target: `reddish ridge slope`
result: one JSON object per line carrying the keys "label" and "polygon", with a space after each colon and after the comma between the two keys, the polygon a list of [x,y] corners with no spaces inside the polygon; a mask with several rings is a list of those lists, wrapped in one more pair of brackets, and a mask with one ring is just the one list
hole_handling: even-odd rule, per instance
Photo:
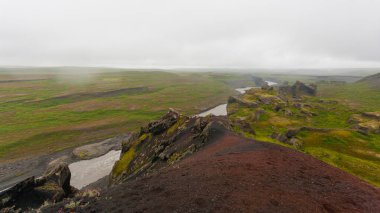
{"label": "reddish ridge slope", "polygon": [[76,212],[380,212],[380,190],[343,171],[328,165],[310,156],[278,145],[253,141],[235,135],[227,131],[224,135],[215,136],[210,144],[191,156],[173,165],[146,176],[131,180],[111,188],[104,193],[101,197],[90,204],[80,209],[76,209]]}

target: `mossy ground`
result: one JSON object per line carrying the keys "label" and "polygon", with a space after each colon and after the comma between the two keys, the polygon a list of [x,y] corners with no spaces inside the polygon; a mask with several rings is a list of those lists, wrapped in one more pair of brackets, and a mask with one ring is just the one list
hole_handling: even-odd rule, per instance
{"label": "mossy ground", "polygon": [[[360,109],[350,107],[341,102],[333,101],[330,99],[324,99],[320,97],[305,97],[301,107],[291,102],[286,108],[291,115],[285,114],[283,110],[275,111],[275,104],[260,104],[259,108],[265,110],[265,113],[255,120],[253,115],[257,112],[258,108],[251,108],[234,103],[228,105],[228,111],[233,113],[229,114],[229,119],[233,122],[240,120],[244,120],[255,131],[255,135],[249,133],[244,131],[239,127],[235,127],[234,130],[248,137],[263,141],[279,144],[290,147],[291,146],[271,138],[272,133],[284,133],[289,129],[302,127],[304,126],[322,129],[332,129],[328,131],[317,131],[305,130],[298,133],[296,137],[303,142],[303,146],[299,150],[310,154],[332,165],[336,166],[357,176],[377,186],[380,186],[380,134],[374,134],[364,135],[353,130],[351,125],[347,121],[352,114],[361,113]],[[257,97],[267,92],[259,89],[254,92],[249,92],[242,96],[241,98],[247,101],[257,101]],[[271,91],[269,95],[273,95],[273,91]],[[372,109],[371,107],[366,109]]]}

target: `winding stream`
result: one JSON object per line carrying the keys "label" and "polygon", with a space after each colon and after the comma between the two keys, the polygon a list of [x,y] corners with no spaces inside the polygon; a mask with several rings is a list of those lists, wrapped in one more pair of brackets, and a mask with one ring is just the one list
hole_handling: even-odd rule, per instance
{"label": "winding stream", "polygon": [[[112,169],[115,162],[119,159],[121,151],[115,151],[113,150],[102,156],[88,160],[83,160],[70,164],[69,166],[71,173],[71,185],[79,189],[80,189],[104,177],[110,173]],[[223,116],[227,115],[227,104],[221,104],[211,109],[201,113],[196,116],[204,117],[210,114],[218,116]],[[243,94],[248,90],[252,88],[260,88],[258,87],[245,87],[241,88],[234,89],[242,94]],[[276,82],[266,81],[270,87],[271,86],[277,84]]]}
{"label": "winding stream", "polygon": [[[222,104],[199,114],[196,116],[203,117],[204,117],[210,114],[212,114],[216,116],[223,116],[227,115],[227,104]],[[242,88],[236,88],[235,90],[239,92],[240,94],[244,94],[247,90],[254,88],[261,88],[259,87],[246,87]],[[269,86],[272,86],[277,84],[276,82],[268,81],[264,81],[267,82]]]}

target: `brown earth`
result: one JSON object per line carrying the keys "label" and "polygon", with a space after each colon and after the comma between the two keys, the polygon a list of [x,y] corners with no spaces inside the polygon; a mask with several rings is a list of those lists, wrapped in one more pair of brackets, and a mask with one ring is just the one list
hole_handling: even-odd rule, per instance
{"label": "brown earth", "polygon": [[[343,171],[328,165],[312,157],[288,148],[273,144],[254,141],[235,135],[228,131],[212,138],[204,148],[190,156],[170,166],[159,170],[153,173],[133,179],[107,189],[100,197],[87,200],[91,203],[71,209],[75,212],[380,212],[380,190]],[[44,209],[43,212],[57,212],[68,204],[64,202]]]}

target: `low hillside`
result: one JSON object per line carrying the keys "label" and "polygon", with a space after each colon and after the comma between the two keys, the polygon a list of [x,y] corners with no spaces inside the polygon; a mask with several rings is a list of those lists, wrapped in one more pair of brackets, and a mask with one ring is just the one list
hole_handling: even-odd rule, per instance
{"label": "low hillside", "polygon": [[357,82],[361,83],[366,83],[374,87],[380,88],[380,73],[375,74],[370,76],[365,77]]}
{"label": "low hillside", "polygon": [[[363,112],[346,106],[337,101],[329,99],[323,99],[313,96],[313,92],[308,92],[313,88],[298,82],[295,86],[277,89],[252,89],[239,98],[230,98],[228,106],[228,116],[234,126],[234,130],[250,138],[271,142],[287,146],[312,155],[328,163],[351,173],[375,185],[380,186],[380,121],[379,112]],[[299,92],[293,88],[300,88]]]}
{"label": "low hillside", "polygon": [[355,83],[339,84],[328,84],[322,83],[318,84],[318,95],[323,98],[327,98],[336,100],[345,105],[353,109],[364,111],[375,111],[380,109],[380,73],[363,78]]}
{"label": "low hillside", "polygon": [[98,195],[78,196],[53,205],[42,208],[42,212],[182,212],[376,212],[380,210],[380,190],[347,173],[322,162],[310,156],[288,148],[274,144],[256,141],[237,135],[231,131],[229,121],[223,117],[189,118],[180,116],[175,111],[171,111],[161,119],[151,123],[135,133],[134,137],[123,145],[123,152],[119,162],[115,164],[111,182],[113,186]]}

